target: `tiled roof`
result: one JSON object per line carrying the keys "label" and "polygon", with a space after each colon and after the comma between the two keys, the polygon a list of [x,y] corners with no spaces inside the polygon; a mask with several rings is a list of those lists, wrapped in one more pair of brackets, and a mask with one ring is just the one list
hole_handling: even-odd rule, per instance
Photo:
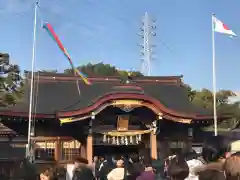
{"label": "tiled roof", "polygon": [[[149,96],[157,100],[167,108],[177,112],[186,113],[206,115],[212,115],[207,110],[200,108],[195,107],[192,103],[188,101],[187,90],[179,83],[180,77],[165,77],[166,82],[159,82],[155,80],[164,80],[164,77],[151,77],[148,82],[142,82],[138,80],[148,80],[145,76],[144,78],[136,78],[132,83],[126,84],[122,84],[120,80],[109,81],[109,80],[101,80],[94,81],[92,85],[86,85],[79,81],[78,83],[74,80],[61,80],[57,78],[53,78],[50,80],[41,80],[35,84],[34,96],[35,102],[34,113],[41,114],[55,114],[60,111],[72,111],[86,108],[90,106],[95,103],[101,97],[105,96],[107,94],[128,93],[141,94]],[[26,83],[25,93],[22,102],[11,108],[7,111],[16,112],[23,112],[27,113],[29,106],[29,80]],[[177,79],[178,83],[169,83],[168,80],[175,79],[173,78]],[[77,85],[78,87],[79,84],[80,94]],[[4,109],[0,109],[0,111],[4,111]]]}

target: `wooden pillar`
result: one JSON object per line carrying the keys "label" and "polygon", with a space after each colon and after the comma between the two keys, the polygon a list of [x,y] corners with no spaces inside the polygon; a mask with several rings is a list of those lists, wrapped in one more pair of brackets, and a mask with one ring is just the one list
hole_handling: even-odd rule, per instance
{"label": "wooden pillar", "polygon": [[93,159],[93,138],[91,133],[89,136],[88,134],[87,141],[87,149],[86,147],[87,153],[87,159],[89,164],[91,164]]}
{"label": "wooden pillar", "polygon": [[57,137],[57,139],[55,145],[55,153],[54,157],[56,162],[58,163],[61,159],[61,144],[60,137]]}
{"label": "wooden pillar", "polygon": [[150,135],[150,144],[151,158],[153,159],[157,159],[157,135],[152,132]]}
{"label": "wooden pillar", "polygon": [[87,148],[86,146],[87,154],[87,159],[89,164],[92,164],[93,156],[93,143],[92,128],[92,119],[93,119],[96,117],[93,115],[89,123],[89,132],[87,138]]}
{"label": "wooden pillar", "polygon": [[80,149],[80,156],[86,159],[87,159],[86,145],[87,144],[81,144]]}

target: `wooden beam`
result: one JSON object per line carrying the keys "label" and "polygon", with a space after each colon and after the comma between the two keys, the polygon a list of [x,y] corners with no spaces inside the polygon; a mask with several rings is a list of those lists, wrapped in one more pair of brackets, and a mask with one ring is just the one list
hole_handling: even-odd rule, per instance
{"label": "wooden beam", "polygon": [[51,137],[39,136],[35,137],[30,138],[35,141],[57,141],[58,139],[63,140],[74,140],[72,137],[68,136],[64,136],[60,137],[62,136],[58,137],[57,136],[55,137],[56,136]]}

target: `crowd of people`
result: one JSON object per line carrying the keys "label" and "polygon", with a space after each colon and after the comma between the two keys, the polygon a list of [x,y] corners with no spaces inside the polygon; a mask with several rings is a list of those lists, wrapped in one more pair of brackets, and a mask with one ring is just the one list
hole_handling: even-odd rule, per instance
{"label": "crowd of people", "polygon": [[[97,157],[94,157],[93,163],[88,163],[86,159],[79,158],[75,160],[75,168],[74,168],[72,180],[159,180],[166,180],[164,179],[173,180],[240,180],[240,152],[231,152],[230,142],[227,142],[225,138],[221,136],[217,136],[207,139],[204,143],[202,149],[202,153],[197,153],[194,151],[186,153],[173,154],[165,158],[162,167],[154,167],[151,161],[143,158],[141,159],[134,157],[123,156],[107,157],[104,160]],[[49,180],[52,178],[46,174],[42,173],[41,176],[41,180]]]}

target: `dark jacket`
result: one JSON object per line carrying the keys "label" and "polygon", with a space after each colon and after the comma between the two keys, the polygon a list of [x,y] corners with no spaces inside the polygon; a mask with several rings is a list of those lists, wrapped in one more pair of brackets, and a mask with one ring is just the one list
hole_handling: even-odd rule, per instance
{"label": "dark jacket", "polygon": [[107,180],[107,177],[108,173],[116,167],[116,165],[114,165],[111,159],[107,159],[109,160],[105,160],[100,166],[99,173],[98,171],[98,176],[100,180]]}
{"label": "dark jacket", "polygon": [[91,170],[91,169],[88,168],[84,166],[81,167],[74,170],[74,171],[72,180],[93,180],[95,179],[93,174]]}
{"label": "dark jacket", "polygon": [[99,170],[101,163],[98,161],[94,163],[93,170],[95,174],[94,173],[95,177],[97,177],[98,179],[99,175]]}

